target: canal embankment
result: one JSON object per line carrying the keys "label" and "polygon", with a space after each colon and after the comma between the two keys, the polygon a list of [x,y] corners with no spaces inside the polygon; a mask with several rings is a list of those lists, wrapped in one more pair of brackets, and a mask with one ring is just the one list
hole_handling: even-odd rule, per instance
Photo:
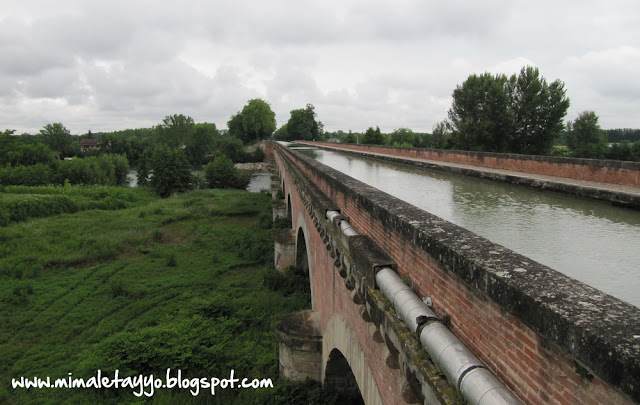
{"label": "canal embankment", "polygon": [[365,156],[419,167],[504,182],[527,187],[564,193],[579,197],[605,201],[617,206],[640,210],[640,163],[551,157],[488,153],[480,152],[449,151],[415,148],[402,148],[368,145],[337,144],[317,142],[299,141],[298,143],[355,155]]}

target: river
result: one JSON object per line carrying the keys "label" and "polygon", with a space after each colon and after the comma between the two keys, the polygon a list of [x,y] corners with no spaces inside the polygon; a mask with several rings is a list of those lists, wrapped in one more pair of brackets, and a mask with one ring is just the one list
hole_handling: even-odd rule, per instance
{"label": "river", "polygon": [[[265,170],[257,170],[252,173],[250,183],[247,187],[247,191],[252,192],[260,192],[265,191],[270,192],[270,172]],[[128,185],[130,187],[137,187],[137,172],[134,170],[130,170],[127,175]],[[199,170],[200,171],[192,171],[192,174],[197,174],[202,175],[203,171]]]}

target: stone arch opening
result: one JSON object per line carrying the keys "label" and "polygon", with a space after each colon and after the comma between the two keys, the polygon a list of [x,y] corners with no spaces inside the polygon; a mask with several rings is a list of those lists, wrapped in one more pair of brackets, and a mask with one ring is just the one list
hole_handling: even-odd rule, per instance
{"label": "stone arch opening", "polygon": [[287,217],[289,228],[293,228],[292,215],[291,196],[289,195],[288,194],[287,201]]}
{"label": "stone arch opening", "polygon": [[310,265],[309,262],[308,249],[303,229],[300,227],[297,232],[295,263],[295,271],[296,277],[304,278],[304,282],[300,282],[301,286],[303,289],[302,293],[309,295],[309,303],[313,309],[313,290]]}
{"label": "stone arch opening", "polygon": [[296,268],[300,273],[309,274],[309,267],[307,249],[305,237],[302,228],[298,228],[298,233],[296,245]]}
{"label": "stone arch opening", "polygon": [[336,392],[339,397],[339,403],[343,404],[358,405],[364,405],[364,401],[356,380],[355,376],[348,362],[342,353],[337,349],[333,349],[330,353],[326,365],[324,383],[326,387]]}

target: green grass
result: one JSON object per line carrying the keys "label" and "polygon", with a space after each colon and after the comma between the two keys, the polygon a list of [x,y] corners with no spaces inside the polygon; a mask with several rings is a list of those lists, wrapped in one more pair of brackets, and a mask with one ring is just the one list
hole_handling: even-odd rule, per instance
{"label": "green grass", "polygon": [[[98,369],[110,376],[116,368],[123,374],[163,374],[166,368],[179,369],[189,377],[226,377],[232,367],[239,377],[278,379],[278,357],[273,328],[280,315],[309,306],[308,294],[266,288],[263,279],[273,273],[272,244],[264,219],[269,217],[270,201],[267,195],[228,190],[203,190],[165,199],[152,198],[145,190],[123,189],[121,197],[128,196],[127,207],[116,211],[88,210],[28,220],[0,228],[0,403],[172,403],[177,402],[216,403],[269,403],[269,390],[219,391],[215,397],[202,393],[194,399],[187,391],[160,390],[150,399],[133,397],[130,389],[16,389],[10,387],[11,378],[35,376],[57,378],[94,376]],[[31,191],[26,188],[5,189],[3,198],[15,198],[15,194],[29,195],[61,192],[78,199],[89,198],[99,188],[43,188]]]}

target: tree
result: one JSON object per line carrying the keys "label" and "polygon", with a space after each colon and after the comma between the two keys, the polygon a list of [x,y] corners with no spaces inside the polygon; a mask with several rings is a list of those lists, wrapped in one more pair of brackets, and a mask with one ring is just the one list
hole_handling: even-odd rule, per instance
{"label": "tree", "polygon": [[127,159],[126,155],[115,154],[117,155],[109,155],[104,158],[109,158],[114,168],[114,182],[116,186],[124,186],[128,185],[128,181],[129,163]]}
{"label": "tree", "polygon": [[273,135],[274,139],[279,140],[289,140],[288,127],[286,123],[283,125],[275,131]]}
{"label": "tree", "polygon": [[158,143],[163,143],[167,145],[171,148],[181,148],[185,147],[188,140],[192,137],[195,123],[191,117],[180,114],[175,114],[173,115],[167,116],[163,119],[163,123],[156,127],[157,139]]}
{"label": "tree", "polygon": [[393,131],[390,136],[389,143],[393,146],[413,147],[417,145],[418,139],[415,133],[411,129],[405,128],[400,128]]}
{"label": "tree", "polygon": [[342,138],[341,143],[346,143],[344,144],[351,143],[357,143],[356,133],[355,135],[350,129],[349,132]]}
{"label": "tree", "polygon": [[572,122],[567,122],[567,146],[575,157],[586,158],[603,158],[607,150],[607,145],[602,131],[598,123],[598,116],[592,111],[584,111]]}
{"label": "tree", "polygon": [[564,85],[559,79],[548,85],[545,78],[540,77],[539,70],[534,67],[528,66],[522,69],[519,76],[512,75],[507,85],[510,102],[511,117],[513,121],[513,133],[512,142],[509,148],[509,152],[527,154],[544,154],[548,153],[563,129],[563,119],[569,107],[570,101],[565,95]]}
{"label": "tree", "polygon": [[323,127],[322,123],[316,120],[315,107],[311,104],[307,104],[304,109],[295,109],[290,112],[290,118],[287,124],[287,140],[318,140],[322,135]]}
{"label": "tree", "polygon": [[73,140],[69,130],[60,123],[46,124],[40,131],[40,135],[42,135],[45,144],[55,152],[56,152],[59,158],[63,158],[71,155],[73,150],[72,144]]}
{"label": "tree", "polygon": [[41,163],[42,164],[52,165],[55,159],[53,152],[49,147],[43,144],[32,145],[28,144],[19,144],[12,150],[8,152],[5,159],[0,159],[0,163],[9,163],[13,166],[29,166]]}
{"label": "tree", "polygon": [[243,139],[245,135],[244,134],[244,130],[242,120],[242,116],[241,112],[238,112],[234,115],[233,115],[227,123],[228,131],[229,135],[238,139]]}
{"label": "tree", "polygon": [[564,84],[557,80],[548,85],[545,78],[540,76],[538,68],[526,67],[521,70],[519,76],[513,75],[508,79],[504,74],[492,75],[488,73],[469,76],[466,81],[453,91],[453,102],[448,114],[453,132],[455,147],[467,150],[537,154],[547,154],[563,128],[562,121],[569,106],[569,99],[565,96]]}
{"label": "tree", "polygon": [[254,141],[268,138],[272,135],[276,128],[276,123],[275,114],[268,103],[260,99],[253,99],[248,101],[241,113],[243,133],[243,137],[239,138],[245,143],[250,143]]}
{"label": "tree", "polygon": [[456,147],[465,150],[470,150],[500,152],[507,152],[511,133],[511,122],[508,112],[509,99],[505,89],[507,78],[503,75],[494,76],[488,73],[484,73],[480,76],[473,74],[460,86],[453,91],[453,103],[448,113],[450,121],[453,127]]}
{"label": "tree", "polygon": [[640,141],[637,141],[633,144],[627,140],[623,140],[622,142],[613,144],[609,149],[606,154],[607,159],[621,160],[632,161],[640,161]]}
{"label": "tree", "polygon": [[16,144],[16,140],[14,136],[15,130],[6,130],[0,133],[0,166],[4,166],[9,160],[8,153],[14,149],[14,145]]}
{"label": "tree", "polygon": [[246,161],[248,157],[241,140],[237,138],[233,137],[224,137],[218,142],[218,146],[217,151],[222,154],[230,158],[232,161],[237,163]]}
{"label": "tree", "polygon": [[151,160],[152,154],[150,148],[146,148],[138,160],[137,173],[137,185],[140,187],[146,186],[148,184],[151,167]]}
{"label": "tree", "polygon": [[190,166],[186,156],[183,150],[176,148],[171,148],[166,145],[162,144],[157,146],[151,158],[151,168],[153,172],[150,182],[153,189],[162,197],[167,197],[175,192],[180,192],[188,190],[191,184],[191,179]]}
{"label": "tree", "polygon": [[194,129],[185,144],[185,152],[192,165],[200,165],[205,163],[207,159],[206,156],[213,148],[217,140],[220,136],[215,124],[211,123],[199,123],[194,125]]}
{"label": "tree", "polygon": [[361,142],[363,144],[370,144],[385,145],[385,137],[382,135],[379,127],[377,127],[374,130],[373,127],[369,127],[366,131],[363,138]]}
{"label": "tree", "polygon": [[607,136],[608,142],[616,143],[626,141],[633,143],[634,142],[640,141],[640,129],[619,128],[617,129],[611,129],[605,130]]}
{"label": "tree", "polygon": [[444,120],[436,124],[435,124],[432,130],[433,140],[433,147],[439,149],[444,148],[446,140],[451,136],[450,129],[449,130],[450,125],[448,121]]}
{"label": "tree", "polygon": [[227,123],[228,131],[230,135],[239,139],[244,143],[251,143],[255,141],[268,138],[273,134],[276,129],[276,123],[275,114],[268,103],[261,99],[250,99],[241,111],[232,116]]}

